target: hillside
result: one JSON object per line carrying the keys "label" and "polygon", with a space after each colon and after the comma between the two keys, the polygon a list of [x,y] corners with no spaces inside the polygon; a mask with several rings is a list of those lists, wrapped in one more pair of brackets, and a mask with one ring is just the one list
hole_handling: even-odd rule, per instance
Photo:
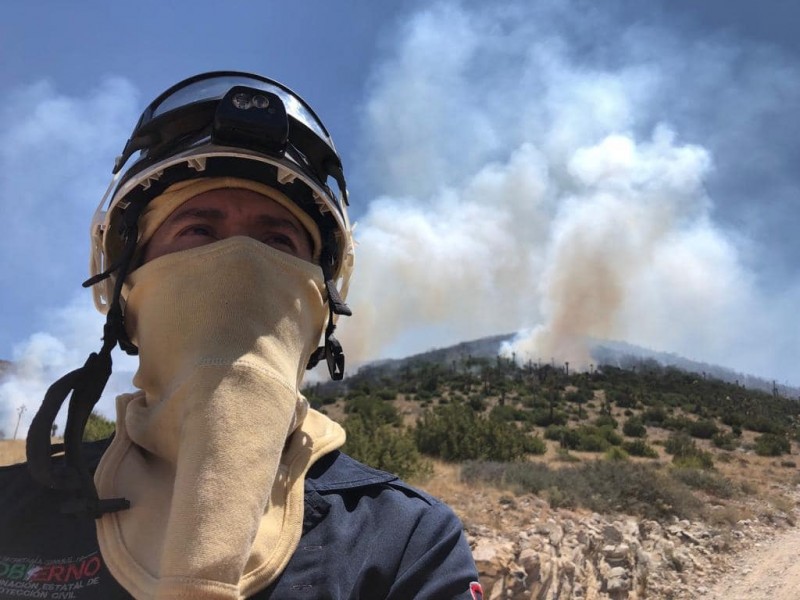
{"label": "hillside", "polygon": [[774,390],[766,392],[641,359],[631,370],[604,364],[584,374],[549,365],[518,365],[503,357],[479,357],[479,347],[465,346],[364,368],[342,385],[319,384],[305,390],[312,404],[345,424],[349,436],[346,450],[368,463],[400,473],[449,502],[463,519],[487,582],[509,598],[544,597],[559,593],[566,597],[625,598],[695,598],[695,590],[721,578],[736,551],[796,523],[799,402]]}
{"label": "hillside", "polygon": [[[498,336],[412,357],[370,365],[340,383],[315,384],[304,391],[312,405],[344,424],[349,436],[345,450],[365,462],[397,473],[449,503],[463,521],[489,598],[697,598],[699,590],[709,590],[737,565],[737,553],[794,526],[797,518],[800,403],[774,387],[768,392],[696,373],[640,358],[628,370],[620,359],[579,374],[551,364],[519,364],[495,354],[507,336]],[[8,463],[22,457],[23,443],[0,442],[0,459]],[[92,430],[105,436],[113,425],[95,417]]]}
{"label": "hillside", "polygon": [[[709,363],[691,360],[674,353],[659,352],[624,342],[605,340],[591,339],[587,342],[594,365],[614,366],[628,370],[655,365],[662,367],[674,367],[680,370],[731,383],[750,389],[777,393],[783,396],[800,399],[800,387],[783,384]],[[514,339],[516,334],[501,334],[464,342],[448,347],[434,349],[404,358],[374,361],[360,368],[356,375],[367,375],[372,372],[387,374],[395,372],[404,365],[418,363],[433,363],[445,365],[468,358],[493,358],[502,353],[503,347]],[[343,382],[329,382],[326,388],[348,387],[355,378],[353,374],[349,374]]]}

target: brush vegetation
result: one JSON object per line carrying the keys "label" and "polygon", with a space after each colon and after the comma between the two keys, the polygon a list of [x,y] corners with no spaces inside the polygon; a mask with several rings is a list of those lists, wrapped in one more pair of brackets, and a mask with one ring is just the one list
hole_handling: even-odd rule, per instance
{"label": "brush vegetation", "polygon": [[[542,496],[554,507],[581,508],[599,512],[618,511],[646,518],[701,518],[709,505],[760,493],[757,485],[747,476],[736,479],[724,475],[739,463],[748,471],[753,460],[773,460],[769,467],[787,470],[782,478],[792,483],[800,420],[800,402],[776,392],[770,393],[644,361],[631,370],[604,365],[579,374],[550,364],[518,364],[512,359],[467,356],[442,363],[411,359],[388,366],[368,366],[341,382],[310,385],[304,391],[312,406],[341,422],[348,433],[344,450],[363,462],[421,483],[432,473],[432,460],[442,460],[461,465],[461,481]],[[92,413],[84,435],[87,440],[106,438],[114,429],[113,422]]]}
{"label": "brush vegetation", "polygon": [[717,470],[718,462],[729,463],[737,453],[778,458],[785,464],[800,430],[800,402],[775,392],[767,393],[644,360],[632,370],[603,365],[579,374],[551,364],[518,364],[514,359],[468,356],[442,363],[410,359],[396,365],[367,367],[340,383],[317,384],[304,390],[312,405],[342,422],[349,435],[345,450],[366,463],[418,481],[430,472],[430,458],[461,464],[462,481],[541,495],[553,506],[623,512],[647,518],[694,518],[702,515],[710,498],[720,501],[756,493],[752,485],[736,483]]}

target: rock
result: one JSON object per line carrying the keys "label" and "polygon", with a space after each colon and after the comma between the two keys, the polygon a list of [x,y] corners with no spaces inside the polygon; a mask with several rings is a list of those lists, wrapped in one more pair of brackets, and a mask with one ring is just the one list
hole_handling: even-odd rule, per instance
{"label": "rock", "polygon": [[[739,525],[724,529],[713,528],[701,523],[675,519],[665,523],[649,520],[637,520],[627,516],[605,517],[598,514],[577,514],[572,511],[540,508],[534,497],[516,499],[517,509],[505,513],[509,519],[498,520],[499,506],[486,508],[495,521],[511,529],[504,534],[487,527],[469,526],[466,531],[479,569],[487,600],[641,600],[649,598],[695,599],[701,592],[704,582],[717,580],[733,565],[729,553],[743,547],[761,543],[777,528],[766,521],[742,521]],[[523,510],[531,513],[518,515]]]}
{"label": "rock", "polygon": [[626,591],[630,589],[630,581],[628,572],[623,567],[614,567],[609,572],[606,582],[606,589],[610,592],[615,592]]}
{"label": "rock", "polygon": [[504,538],[480,538],[473,550],[473,557],[481,577],[481,581],[486,589],[492,589],[496,582],[501,583],[508,571],[511,563],[515,557],[515,551],[514,544]]}
{"label": "rock", "polygon": [[603,527],[602,532],[603,539],[606,544],[617,544],[623,541],[623,535],[619,528],[614,524],[610,524]]}

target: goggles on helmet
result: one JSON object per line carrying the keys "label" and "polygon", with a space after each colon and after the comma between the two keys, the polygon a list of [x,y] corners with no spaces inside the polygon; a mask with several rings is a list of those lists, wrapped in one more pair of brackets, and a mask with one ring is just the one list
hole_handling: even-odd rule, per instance
{"label": "goggles on helmet", "polygon": [[[323,236],[322,266],[327,280],[339,281],[337,296],[346,294],[353,257],[352,235],[347,213],[347,189],[341,162],[328,131],[310,106],[285,85],[257,75],[232,71],[203,73],[176,84],[160,95],[145,109],[114,166],[114,177],[95,214],[92,225],[92,262],[90,268],[93,279],[113,269],[124,247],[125,212],[132,206],[142,206],[178,181],[197,177],[236,176],[261,182],[281,190],[316,221]],[[99,310],[106,313],[113,296],[115,277],[112,273],[108,279],[95,285],[95,302]]]}

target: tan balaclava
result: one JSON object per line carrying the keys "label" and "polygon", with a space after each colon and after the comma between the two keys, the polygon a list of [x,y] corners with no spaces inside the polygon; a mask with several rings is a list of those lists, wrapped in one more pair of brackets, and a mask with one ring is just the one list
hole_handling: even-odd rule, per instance
{"label": "tan balaclava", "polygon": [[[246,597],[269,585],[284,568],[299,542],[302,529],[304,477],[312,462],[344,443],[344,432],[335,422],[309,408],[299,389],[307,361],[318,343],[327,319],[321,268],[246,237],[237,237],[159,257],[136,269],[126,281],[126,328],[140,351],[140,365],[133,382],[142,391],[117,398],[117,433],[94,475],[100,497],[126,497],[132,502],[129,510],[104,515],[96,522],[100,549],[111,573],[136,598],[236,599]],[[230,186],[231,180],[211,180],[180,184],[153,201],[141,224],[144,242],[154,233],[153,214],[160,224],[179,204],[176,194],[187,200],[202,192]],[[273,199],[274,189],[248,182],[248,188]]]}

